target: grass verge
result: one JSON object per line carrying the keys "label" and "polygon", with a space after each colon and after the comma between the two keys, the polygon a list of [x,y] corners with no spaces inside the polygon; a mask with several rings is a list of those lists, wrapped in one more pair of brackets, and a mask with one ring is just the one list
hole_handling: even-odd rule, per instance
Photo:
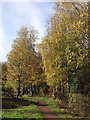
{"label": "grass verge", "polygon": [[17,99],[18,98],[12,98],[14,99],[10,98],[3,98],[2,103],[2,108],[3,106],[2,111],[2,118],[5,119],[17,118],[18,120],[19,118],[22,119],[20,118],[24,119],[35,118],[33,119],[43,120],[43,117],[37,106],[37,101],[32,98],[32,97],[27,96],[23,96],[21,97]]}
{"label": "grass verge", "polygon": [[36,97],[34,98],[40,99],[45,101],[48,107],[49,107],[59,116],[61,117],[59,118],[65,118],[63,119],[68,118],[72,118],[70,119],[75,118],[73,119],[77,118],[76,119],[80,118],[79,114],[75,113],[73,113],[73,111],[71,109],[59,107],[58,103],[59,101],[59,99],[55,99],[55,100],[52,98],[40,97]]}

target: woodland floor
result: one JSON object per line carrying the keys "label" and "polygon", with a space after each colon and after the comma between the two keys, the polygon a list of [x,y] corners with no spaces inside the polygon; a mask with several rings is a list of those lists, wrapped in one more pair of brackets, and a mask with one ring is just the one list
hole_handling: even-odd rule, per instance
{"label": "woodland floor", "polygon": [[60,104],[61,105],[58,105],[58,101],[60,100],[57,99],[55,100],[51,98],[47,97],[35,97],[37,96],[31,97],[27,95],[25,95],[21,97],[17,99],[18,98],[2,98],[2,120],[89,120],[89,118],[87,119],[88,118],[83,118],[79,116],[79,112],[72,111],[74,110],[65,106],[65,107]]}

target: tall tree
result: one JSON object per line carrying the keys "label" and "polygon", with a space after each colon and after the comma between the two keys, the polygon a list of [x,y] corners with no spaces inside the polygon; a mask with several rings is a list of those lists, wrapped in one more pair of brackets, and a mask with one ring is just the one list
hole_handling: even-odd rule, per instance
{"label": "tall tree", "polygon": [[14,42],[12,46],[12,49],[8,55],[8,82],[9,82],[14,86],[17,88],[18,92],[17,97],[19,96],[21,91],[20,91],[21,89],[24,90],[29,87],[30,89],[30,93],[31,91],[32,82],[35,80],[36,76],[37,78],[38,69],[37,71],[38,67],[37,60],[37,55],[35,51],[35,42],[38,37],[37,35],[37,31],[32,27],[28,28],[29,27],[22,27],[19,31],[17,35],[19,36],[14,41]]}
{"label": "tall tree", "polygon": [[[44,66],[46,77],[47,75],[47,83],[54,88],[58,85],[58,83],[60,84],[62,93],[65,92],[65,93],[69,92],[70,85],[73,81],[73,78],[78,77],[77,73],[80,71],[79,67],[84,65],[84,59],[86,55],[88,52],[88,7],[87,3],[70,3],[64,2],[66,3],[56,3],[55,8],[55,12],[53,16],[51,17],[50,24],[47,31],[47,36],[45,36],[42,42],[42,58]],[[81,74],[83,74],[82,72]]]}

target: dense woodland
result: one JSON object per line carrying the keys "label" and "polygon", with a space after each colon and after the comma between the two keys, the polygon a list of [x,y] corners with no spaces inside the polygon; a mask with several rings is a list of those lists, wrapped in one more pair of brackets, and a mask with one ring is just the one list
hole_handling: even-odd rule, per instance
{"label": "dense woodland", "polygon": [[67,101],[69,97],[69,93],[80,93],[86,95],[90,94],[89,90],[90,86],[89,81],[89,48],[88,43],[89,45],[89,35],[88,37],[89,31],[88,32],[89,26],[89,21],[88,17],[89,17],[88,3],[73,3],[69,2],[71,3],[56,3],[54,7],[55,11],[55,12],[51,17],[49,20],[47,27],[46,34],[42,39],[42,43],[40,44],[36,44],[36,42],[38,38],[38,32],[34,27],[30,26],[31,27],[25,26],[21,27],[19,31],[17,32],[17,36],[15,40],[13,42],[12,49],[8,55],[7,54],[8,61],[6,62],[1,63],[2,65],[2,95],[5,97],[18,97],[25,94],[29,94],[30,96],[37,95],[45,96],[46,95],[52,96],[54,99],[57,98]]}

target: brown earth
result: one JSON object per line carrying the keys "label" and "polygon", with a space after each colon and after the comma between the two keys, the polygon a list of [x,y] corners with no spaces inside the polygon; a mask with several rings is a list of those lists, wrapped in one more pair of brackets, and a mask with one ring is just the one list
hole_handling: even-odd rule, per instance
{"label": "brown earth", "polygon": [[56,120],[61,120],[57,114],[48,107],[47,108],[46,102],[42,100],[36,99],[38,102],[38,107],[39,109],[42,113],[45,120],[51,120],[49,119],[53,120],[51,119]]}

